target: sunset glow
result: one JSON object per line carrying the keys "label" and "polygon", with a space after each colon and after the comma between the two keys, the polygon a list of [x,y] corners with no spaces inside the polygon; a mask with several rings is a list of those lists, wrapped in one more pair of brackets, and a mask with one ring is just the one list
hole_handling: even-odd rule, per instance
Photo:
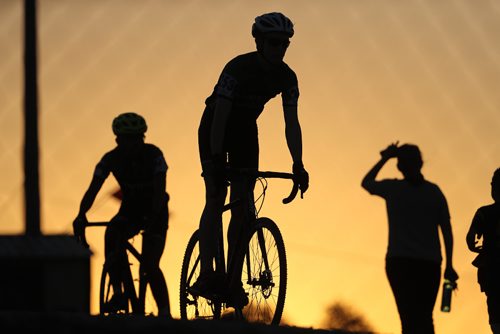
{"label": "sunset glow", "polygon": [[[490,203],[490,181],[493,171],[500,166],[500,93],[500,0],[369,0],[291,0],[279,3],[261,0],[74,0],[39,1],[38,21],[40,110],[39,115],[42,232],[46,234],[72,233],[72,223],[95,166],[103,154],[115,146],[110,122],[118,113],[133,111],[142,114],[150,125],[145,140],[160,146],[168,162],[167,189],[170,195],[171,220],[162,265],[168,283],[173,316],[179,318],[178,292],[182,256],[191,233],[197,228],[204,201],[204,190],[198,158],[197,131],[205,99],[211,92],[225,63],[236,55],[256,49],[250,30],[254,17],[266,12],[281,11],[294,20],[296,32],[284,60],[297,72],[300,90],[299,111],[304,143],[304,163],[311,176],[310,188],[303,198],[284,206],[280,200],[290,192],[288,182],[271,179],[262,215],[272,217],[280,226],[287,249],[289,276],[284,318],[292,325],[320,328],[327,306],[342,300],[362,313],[379,333],[400,333],[398,312],[383,268],[387,239],[387,219],[383,200],[369,195],[360,187],[361,179],[379,157],[379,151],[395,140],[420,145],[424,160],[423,175],[440,186],[449,203],[455,241],[454,264],[460,278],[450,314],[440,313],[438,302],[433,315],[437,334],[489,333],[485,296],[480,291],[464,237],[477,207]],[[22,70],[22,1],[2,0],[0,6],[0,167],[2,171],[0,195],[0,234],[24,233],[22,151],[23,147]],[[261,164],[263,170],[291,171],[292,162],[286,146],[280,98],[269,102],[259,121]],[[92,252],[92,313],[97,313],[99,275],[103,259],[103,230],[88,231]],[[117,185],[109,178],[89,215],[90,220],[107,220],[115,214],[119,203],[110,195]],[[382,177],[401,177],[391,162],[382,172]]]}

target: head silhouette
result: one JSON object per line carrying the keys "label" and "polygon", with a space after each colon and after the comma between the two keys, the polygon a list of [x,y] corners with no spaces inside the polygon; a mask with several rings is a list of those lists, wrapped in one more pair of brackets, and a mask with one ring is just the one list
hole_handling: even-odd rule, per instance
{"label": "head silhouette", "polygon": [[113,133],[118,136],[121,135],[143,135],[147,130],[147,125],[145,119],[141,115],[131,112],[127,112],[121,114],[114,118],[112,125]]}
{"label": "head silhouette", "polygon": [[267,61],[272,64],[278,64],[282,62],[289,44],[289,40],[294,34],[293,22],[287,17],[281,13],[277,12],[272,12],[261,15],[255,18],[255,21],[252,26],[252,35],[255,39],[257,50],[263,57]]}
{"label": "head silhouette", "polygon": [[497,168],[494,173],[492,178],[491,185],[491,195],[495,202],[500,203],[500,168]]}
{"label": "head silhouette", "polygon": [[412,180],[416,180],[421,179],[421,169],[423,165],[423,162],[420,150],[419,150],[418,146],[411,144],[405,144],[398,147],[397,158],[397,166],[398,170],[402,173],[405,179]]}
{"label": "head silhouette", "polygon": [[147,125],[144,118],[136,113],[129,112],[127,113],[123,113],[119,115],[113,120],[112,127],[113,131],[116,136],[116,143],[118,144],[118,148],[124,153],[133,155],[133,154],[137,153],[144,142],[144,135],[147,130]]}

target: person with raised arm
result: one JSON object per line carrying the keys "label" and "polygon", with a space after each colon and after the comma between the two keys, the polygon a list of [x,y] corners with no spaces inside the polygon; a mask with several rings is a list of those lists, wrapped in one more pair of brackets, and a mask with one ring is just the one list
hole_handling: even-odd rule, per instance
{"label": "person with raised arm", "polygon": [[[364,177],[361,186],[371,194],[382,197],[386,201],[389,229],[389,237],[386,258],[386,273],[395,299],[401,322],[403,334],[434,334],[433,311],[440,285],[442,256],[439,231],[441,231],[444,243],[446,261],[444,273],[444,278],[456,283],[458,276],[453,267],[453,237],[449,211],[445,196],[437,185],[425,179],[422,173],[423,161],[419,147],[410,143],[399,146],[397,141],[381,151],[379,160]],[[377,176],[385,164],[393,158],[397,159],[397,168],[403,175],[403,179],[389,179],[377,180]]]}

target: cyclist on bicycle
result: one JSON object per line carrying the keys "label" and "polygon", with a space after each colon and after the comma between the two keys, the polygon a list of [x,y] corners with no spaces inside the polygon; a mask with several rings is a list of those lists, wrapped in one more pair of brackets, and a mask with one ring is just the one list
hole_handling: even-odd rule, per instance
{"label": "cyclist on bicycle", "polygon": [[135,113],[122,113],[113,120],[112,128],[115,135],[117,146],[105,154],[95,168],[92,180],[82,199],[79,212],[74,222],[74,230],[77,237],[82,235],[83,229],[87,221],[86,214],[90,209],[98,193],[107,177],[112,173],[120,186],[122,197],[121,205],[118,212],[111,220],[105,231],[105,262],[109,269],[110,280],[115,294],[107,306],[109,312],[125,308],[127,303],[120,284],[122,271],[129,266],[125,246],[126,241],[143,230],[143,240],[142,251],[144,274],[148,276],[151,288],[159,310],[159,315],[170,316],[170,310],[167,285],[159,264],[164,249],[168,224],[168,203],[169,197],[166,191],[166,179],[167,165],[162,152],[159,148],[144,141],[147,125],[143,117]]}
{"label": "cyclist on bicycle", "polygon": [[[227,192],[227,183],[224,171],[225,167],[258,169],[259,153],[257,119],[263,110],[266,103],[276,95],[281,94],[286,127],[285,134],[288,148],[293,160],[293,173],[297,175],[299,186],[302,193],[308,189],[309,177],[302,162],[302,135],[297,113],[297,105],[299,94],[297,78],[294,72],[283,60],[291,38],[294,33],[293,22],[281,13],[273,12],[256,17],[252,27],[252,35],[255,39],[256,51],[237,56],[226,64],[212,93],[205,101],[206,106],[199,127],[198,135],[200,156],[206,191],[206,202],[200,221],[200,246],[201,268],[200,276],[191,289],[191,293],[202,295],[224,290],[227,294],[229,306],[242,307],[249,302],[242,286],[229,287],[220,283],[225,279],[213,271],[213,261],[217,247],[217,231],[222,222],[222,212]],[[253,191],[255,180],[231,179],[231,200],[241,198],[245,204],[232,209],[228,233],[228,273],[241,272],[242,262],[236,263],[232,260],[242,236],[247,228],[248,218],[254,218]]]}

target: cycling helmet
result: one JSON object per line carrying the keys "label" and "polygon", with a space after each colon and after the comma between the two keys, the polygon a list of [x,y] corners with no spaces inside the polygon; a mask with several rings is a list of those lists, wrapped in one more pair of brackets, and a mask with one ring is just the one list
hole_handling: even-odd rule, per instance
{"label": "cycling helmet", "polygon": [[264,14],[255,18],[255,21],[252,26],[252,36],[255,37],[260,34],[264,34],[274,32],[279,32],[287,34],[291,38],[294,34],[293,24],[290,19],[281,13],[277,12],[270,13]]}
{"label": "cycling helmet", "polygon": [[144,118],[138,114],[131,112],[121,114],[114,119],[112,124],[112,128],[115,135],[127,135],[144,134],[147,130],[147,125]]}

